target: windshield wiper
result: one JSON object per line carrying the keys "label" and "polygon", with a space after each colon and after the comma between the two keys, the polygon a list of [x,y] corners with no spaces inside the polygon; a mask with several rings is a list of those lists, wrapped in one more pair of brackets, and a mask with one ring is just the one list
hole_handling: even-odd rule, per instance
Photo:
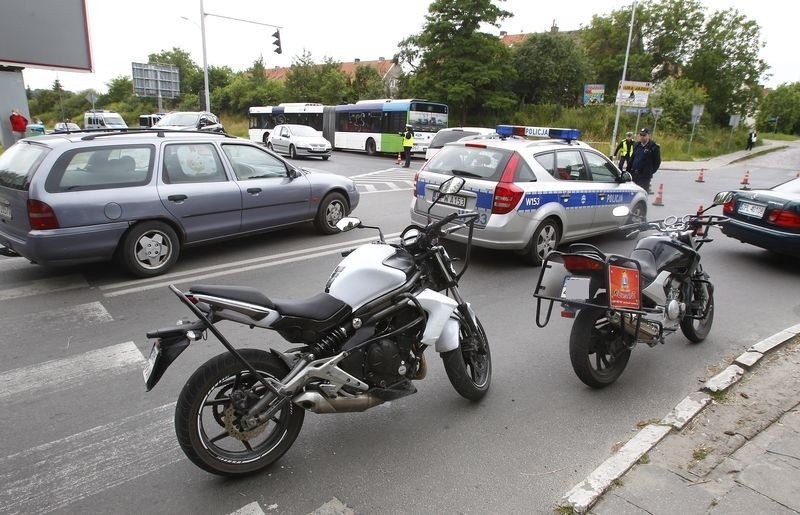
{"label": "windshield wiper", "polygon": [[452,172],[451,173],[456,176],[465,176],[469,177],[482,178],[482,176],[478,174],[471,172],[466,171],[462,170],[454,169],[450,171]]}

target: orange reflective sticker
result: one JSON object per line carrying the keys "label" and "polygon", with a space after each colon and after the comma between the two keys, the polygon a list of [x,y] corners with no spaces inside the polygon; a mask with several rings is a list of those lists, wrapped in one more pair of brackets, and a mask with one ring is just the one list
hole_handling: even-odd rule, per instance
{"label": "orange reflective sticker", "polygon": [[640,295],[639,270],[610,265],[609,268],[609,280],[610,306],[613,308],[619,308],[640,309]]}

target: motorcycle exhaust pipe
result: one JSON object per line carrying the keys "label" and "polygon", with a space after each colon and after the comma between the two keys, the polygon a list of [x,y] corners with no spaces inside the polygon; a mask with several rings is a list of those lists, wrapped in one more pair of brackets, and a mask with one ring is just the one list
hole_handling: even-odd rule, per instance
{"label": "motorcycle exhaust pipe", "polygon": [[355,412],[361,412],[383,403],[383,400],[372,394],[367,393],[354,397],[345,397],[327,398],[318,392],[312,391],[307,391],[293,398],[291,402],[307,410],[316,413],[332,413]]}
{"label": "motorcycle exhaust pipe", "polygon": [[[639,339],[646,340],[658,340],[661,336],[661,329],[659,325],[646,320],[642,319],[639,325],[639,330],[637,335],[637,323],[635,317],[629,314],[625,314],[623,327],[626,333]],[[622,317],[618,314],[613,317],[612,321],[616,325],[622,325]]]}

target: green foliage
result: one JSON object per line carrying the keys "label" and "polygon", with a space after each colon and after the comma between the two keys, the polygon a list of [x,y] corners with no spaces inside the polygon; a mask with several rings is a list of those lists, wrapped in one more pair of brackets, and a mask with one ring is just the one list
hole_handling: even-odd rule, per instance
{"label": "green foliage", "polygon": [[582,88],[589,76],[589,66],[583,51],[573,39],[558,33],[533,34],[512,50],[512,63],[519,75],[513,90],[523,103],[553,103],[565,105],[576,105],[576,99],[581,98]]}
{"label": "green foliage", "polygon": [[346,100],[351,103],[361,99],[371,99],[388,97],[384,83],[382,78],[376,69],[370,66],[364,65],[360,65],[356,68],[354,77],[348,80],[348,88],[350,91]]}
{"label": "green foliage", "polygon": [[328,57],[322,65],[315,64],[310,53],[305,52],[302,56],[296,57],[290,70],[287,74],[285,84],[286,100],[290,102],[316,102],[328,105],[336,105],[344,102],[347,96],[348,77],[339,68],[339,64]]}
{"label": "green foliage", "polygon": [[[800,83],[796,82],[789,84],[782,84],[764,98],[757,120],[757,126],[759,130],[764,132],[768,131],[796,134],[800,134]],[[767,120],[777,118],[777,122]]]}
{"label": "green foliage", "polygon": [[[192,61],[190,54],[186,51],[175,47],[171,50],[165,50],[159,53],[148,55],[148,63],[168,64],[177,67],[179,73],[180,83],[180,89],[182,93],[187,93],[192,92],[197,93],[204,89],[204,84],[203,69]],[[210,69],[214,67],[209,67],[209,83],[211,75]]]}
{"label": "green foliage", "polygon": [[670,77],[657,86],[650,99],[650,105],[660,107],[664,110],[658,121],[660,127],[665,130],[688,130],[691,125],[691,115],[693,105],[705,105],[709,99],[704,88],[687,79]]}
{"label": "green foliage", "polygon": [[701,43],[704,8],[698,0],[664,0],[660,2],[648,4],[644,9],[646,22],[644,28],[648,48],[656,68],[653,78],[658,81],[671,76],[678,76]]}

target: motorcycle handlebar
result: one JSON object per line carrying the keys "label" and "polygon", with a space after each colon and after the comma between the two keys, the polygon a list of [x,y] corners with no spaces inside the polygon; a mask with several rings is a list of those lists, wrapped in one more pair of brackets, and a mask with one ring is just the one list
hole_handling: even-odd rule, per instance
{"label": "motorcycle handlebar", "polygon": [[[478,219],[478,214],[473,212],[467,213],[460,213],[454,212],[446,216],[442,219],[428,226],[426,230],[429,234],[433,233],[440,232],[443,227],[448,224],[459,218],[471,218],[471,220],[465,223],[468,225],[473,223]],[[461,228],[462,227],[454,228],[452,232]]]}

